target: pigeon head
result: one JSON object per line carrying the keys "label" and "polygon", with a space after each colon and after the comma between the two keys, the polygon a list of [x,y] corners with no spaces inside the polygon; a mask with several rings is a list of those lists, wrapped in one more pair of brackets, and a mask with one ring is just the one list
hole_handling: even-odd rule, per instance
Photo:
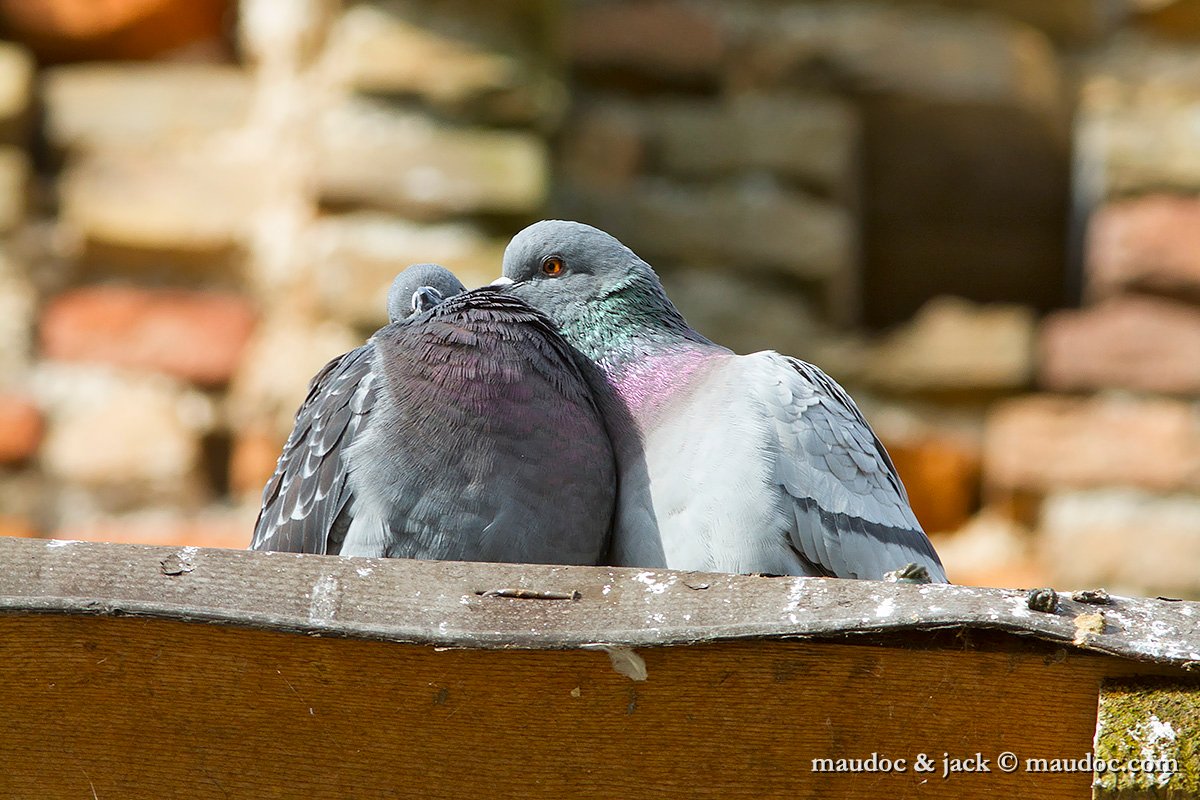
{"label": "pigeon head", "polygon": [[503,259],[503,276],[495,285],[511,285],[511,291],[545,312],[561,324],[574,316],[573,311],[585,305],[620,297],[630,302],[644,302],[655,305],[668,302],[653,268],[613,236],[588,225],[572,221],[546,220],[529,226],[515,236],[506,249]]}
{"label": "pigeon head", "polygon": [[572,344],[593,359],[625,356],[637,342],[685,339],[705,341],[691,330],[666,295],[654,270],[635,253],[609,234],[588,225],[572,221],[547,220],[532,224],[513,237],[503,256],[503,277],[495,282],[551,317]]}
{"label": "pigeon head", "polygon": [[465,291],[464,285],[447,268],[434,264],[416,264],[405,269],[395,278],[389,290],[387,304],[389,321],[393,323],[403,320],[435,306],[444,300]]}

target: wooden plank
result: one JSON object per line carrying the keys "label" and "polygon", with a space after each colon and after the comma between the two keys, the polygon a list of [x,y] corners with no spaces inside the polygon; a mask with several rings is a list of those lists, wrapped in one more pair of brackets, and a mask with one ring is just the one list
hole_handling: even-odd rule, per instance
{"label": "wooden plank", "polygon": [[0,539],[0,614],[35,611],[148,617],[230,623],[279,630],[471,648],[574,648],[600,644],[643,646],[772,637],[846,636],[949,629],[996,630],[1136,660],[1187,668],[1200,661],[1200,603],[1114,597],[1109,605],[1091,605],[1064,598],[1054,613],[1032,612],[1022,591],[938,585],[926,586],[814,578],[780,578],[591,567],[560,567],[348,558],[290,554]]}
{"label": "wooden plank", "polygon": [[1098,800],[1135,800],[1154,798],[1166,800],[1192,800],[1200,796],[1200,688],[1195,682],[1166,677],[1142,677],[1105,680],[1100,693],[1094,758],[1099,762],[1094,770],[1094,797]]}
{"label": "wooden plank", "polygon": [[[1043,774],[998,771],[995,759],[1006,750],[1022,758],[1080,756],[1090,751],[1100,680],[1115,662],[1110,658],[1071,652],[925,650],[773,640],[643,649],[647,679],[635,682],[614,670],[605,654],[583,650],[468,650],[320,637],[163,620],[16,613],[0,616],[0,797],[11,798],[329,798],[591,797],[720,798],[1087,798],[1091,773]],[[873,755],[906,761],[904,772],[813,772],[813,759],[867,759]],[[943,753],[970,763],[977,753],[989,761],[989,773],[943,775]],[[931,772],[914,770],[921,752],[931,758]]]}

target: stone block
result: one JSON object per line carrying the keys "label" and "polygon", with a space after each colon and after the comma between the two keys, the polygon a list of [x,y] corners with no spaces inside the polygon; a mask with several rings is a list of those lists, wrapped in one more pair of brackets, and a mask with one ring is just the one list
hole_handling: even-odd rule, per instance
{"label": "stone block", "polygon": [[[551,80],[543,65],[545,44],[535,35],[540,8],[533,4],[477,4],[447,8],[428,3],[396,2],[385,4],[351,4],[333,24],[323,57],[348,85],[360,91],[416,97],[449,115],[469,111],[477,119],[495,119],[511,122],[526,122],[557,113],[561,86]],[[525,14],[518,19],[505,12],[515,7]]]}
{"label": "stone block", "polygon": [[37,296],[34,285],[21,267],[16,264],[7,250],[0,250],[0,385],[11,383],[28,368],[31,354]]}
{"label": "stone block", "polygon": [[1053,46],[1044,34],[1028,26],[991,15],[938,9],[857,2],[784,4],[765,12],[742,4],[725,6],[726,14],[739,21],[729,24],[739,30],[734,83],[740,86],[793,86],[798,80],[961,103],[997,104],[1036,111],[1057,119],[1063,83]]}
{"label": "stone block", "polygon": [[928,302],[912,321],[884,338],[874,349],[868,361],[865,379],[875,386],[898,392],[995,391],[1021,389],[1032,380],[1035,327],[1033,311],[1025,307],[1009,305],[981,305],[957,298],[941,297]]}
{"label": "stone block", "polygon": [[1196,145],[1194,121],[1200,107],[1200,59],[1194,47],[1173,45],[1147,37],[1119,36],[1085,62],[1076,113],[1073,149],[1075,196],[1083,213],[1108,200],[1150,192],[1194,193],[1200,189],[1200,149]]}
{"label": "stone block", "polygon": [[650,0],[650,2],[614,2],[577,5],[567,19],[567,55],[576,67],[595,69],[625,69],[672,77],[714,76],[720,69],[729,44],[719,16],[711,9],[673,0]]}
{"label": "stone block", "polygon": [[547,192],[548,166],[545,145],[535,134],[518,131],[442,126],[423,115],[392,109],[383,104],[357,99],[326,113],[319,122],[318,182],[322,198],[333,203],[372,204],[427,217],[483,212],[528,214],[540,206]]}
{"label": "stone block", "polygon": [[853,106],[846,100],[830,95],[750,95],[737,96],[724,103],[699,100],[657,101],[644,107],[649,143],[664,172],[693,179],[759,170],[770,171],[824,193],[846,198],[853,193],[859,155],[859,121]]}
{"label": "stone block", "polygon": [[1167,190],[1184,192],[1200,189],[1200,149],[1196,148],[1194,132],[1190,127],[1200,105],[1200,96],[1190,101],[1164,100],[1144,103],[1136,107],[1109,105],[1107,101],[1095,100],[1102,93],[1094,83],[1085,86],[1076,125],[1075,146],[1077,195],[1087,204],[1102,202],[1107,199],[1146,192]]}
{"label": "stone block", "polygon": [[12,147],[0,147],[0,234],[10,233],[21,224],[24,218],[28,198],[29,188],[30,165],[28,157],[23,150]]}
{"label": "stone block", "polygon": [[87,151],[102,149],[133,150],[168,147],[245,126],[252,105],[253,87],[249,73],[235,66],[214,64],[115,63],[74,64],[54,67],[46,71],[43,85],[46,109],[46,133],[56,147]]}
{"label": "stone block", "polygon": [[1200,309],[1175,301],[1153,297],[1130,295],[1113,298],[1097,306],[1077,311],[1060,311],[1048,317],[1043,323],[1039,344],[1039,381],[1045,388],[1066,391],[1112,388],[1178,394],[1200,394]]}
{"label": "stone block", "polygon": [[211,152],[174,152],[156,151],[135,154],[108,152],[81,159],[68,169],[61,181],[61,223],[84,238],[113,246],[191,253],[224,250],[241,244],[260,204],[258,177],[240,159],[223,157]]}
{"label": "stone block", "polygon": [[33,463],[25,466],[11,466],[0,471],[0,535],[10,536],[33,537],[41,535],[52,503],[46,479]]}
{"label": "stone block", "polygon": [[229,382],[238,367],[255,326],[255,311],[246,299],[228,292],[147,289],[131,287],[101,286],[73,290],[51,299],[42,317],[40,329],[41,348],[44,357],[66,361],[95,362],[165,374],[206,386],[219,386]]}
{"label": "stone block", "polygon": [[792,276],[807,280],[822,280],[843,275],[855,268],[855,223],[850,213],[836,204],[783,187],[771,181],[751,180],[694,187],[664,179],[641,179],[628,192],[586,192],[575,186],[575,193],[563,196],[560,209],[569,218],[586,219],[612,233],[650,262],[664,268],[666,264],[709,265]]}
{"label": "stone block", "polygon": [[560,179],[590,189],[604,191],[627,191],[647,166],[647,109],[642,105],[606,99],[581,103],[573,110],[564,129],[557,156]]}
{"label": "stone block", "polygon": [[1200,576],[1194,566],[1200,562],[1200,498],[1193,494],[1156,494],[1126,488],[1055,493],[1045,499],[1038,535],[1041,560],[1051,573],[1054,585],[1064,588],[1092,588],[1100,585],[1116,593],[1200,598]]}
{"label": "stone block", "polygon": [[1009,588],[1026,588],[1051,585],[1053,575],[1036,556],[1031,531],[989,510],[983,510],[955,532],[935,537],[934,544],[952,581],[961,585]]}
{"label": "stone block", "polygon": [[285,310],[263,320],[257,329],[230,389],[227,406],[229,420],[234,430],[259,429],[285,437],[291,431],[296,412],[307,393],[309,383],[321,367],[332,358],[363,344],[363,338],[345,326],[335,323],[319,323]]}
{"label": "stone block", "polygon": [[31,53],[23,46],[13,42],[0,42],[0,143],[25,146],[28,132],[29,110],[32,102],[35,65]]}
{"label": "stone block", "polygon": [[237,30],[240,52],[248,61],[264,66],[278,77],[290,72],[292,76],[283,79],[288,82],[299,72],[315,66],[322,53],[337,12],[343,4],[338,0],[308,0],[304,2],[280,4],[274,0],[239,0]]}
{"label": "stone block", "polygon": [[[1126,19],[1130,4],[1127,0],[1058,0],[1049,3],[1038,0],[935,0],[940,5],[959,10],[966,8],[982,10],[1020,21],[1044,32],[1055,40],[1069,44],[1079,44],[1092,42],[1112,32]],[[923,5],[923,0],[891,0],[898,4]]]}
{"label": "stone block", "polygon": [[710,339],[743,354],[769,349],[792,355],[803,356],[810,353],[814,340],[828,336],[810,300],[801,293],[772,281],[736,273],[704,269],[684,269],[663,274],[662,279],[669,296],[691,325]]}
{"label": "stone block", "polygon": [[999,492],[1028,491],[1045,494],[1059,489],[1127,486],[1162,492],[1200,489],[1200,415],[1191,403],[1176,400],[1102,396],[1081,398],[1047,395],[1032,395],[998,403],[988,416],[984,439],[983,472],[986,486]]}
{"label": "stone block", "polygon": [[166,377],[133,375],[106,368],[43,362],[34,376],[34,393],[47,416],[47,433],[39,452],[40,464],[49,476],[67,483],[87,487],[143,488],[171,492],[194,480],[200,457],[200,436],[213,422],[212,402],[199,393],[185,389]]}
{"label": "stone block", "polygon": [[1086,248],[1087,292],[1092,297],[1106,297],[1129,289],[1142,290],[1195,300],[1200,298],[1200,199],[1168,194],[1154,194],[1111,203],[1098,209],[1089,220]]}
{"label": "stone block", "polygon": [[470,288],[488,283],[499,276],[503,251],[508,241],[487,237],[473,226],[460,223],[418,224],[382,214],[362,212],[322,218],[308,230],[306,252],[310,254],[315,285],[323,308],[334,318],[364,327],[378,327],[387,323],[386,306],[387,291],[398,272],[412,263],[433,262],[449,268]]}

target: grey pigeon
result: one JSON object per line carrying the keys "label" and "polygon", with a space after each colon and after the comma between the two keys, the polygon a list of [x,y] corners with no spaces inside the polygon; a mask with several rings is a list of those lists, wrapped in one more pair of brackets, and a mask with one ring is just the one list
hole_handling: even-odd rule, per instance
{"label": "grey pigeon", "polygon": [[448,298],[466,291],[464,285],[447,269],[439,265],[426,263],[413,265],[405,269],[394,279],[387,296],[387,306],[389,322],[394,323],[430,308]]}
{"label": "grey pigeon", "polygon": [[579,366],[582,358],[569,347],[546,317],[519,299],[487,286],[467,293],[450,272],[434,265],[417,265],[398,275],[388,296],[390,323],[362,346],[331,361],[313,380],[272,478],[266,486],[251,549],[367,556],[575,564],[598,564],[607,545],[615,499],[615,462],[601,418]]}
{"label": "grey pigeon", "polygon": [[621,495],[610,560],[615,565],[876,579],[911,563],[926,568],[933,582],[947,580],[939,559],[912,512],[904,488],[885,449],[846,392],[815,365],[770,351],[738,356],[692,330],[667,297],[651,267],[615,238],[593,227],[574,222],[540,221],[517,234],[504,253],[502,286],[552,316],[569,342],[598,365],[604,379],[592,388],[605,410],[618,459]]}

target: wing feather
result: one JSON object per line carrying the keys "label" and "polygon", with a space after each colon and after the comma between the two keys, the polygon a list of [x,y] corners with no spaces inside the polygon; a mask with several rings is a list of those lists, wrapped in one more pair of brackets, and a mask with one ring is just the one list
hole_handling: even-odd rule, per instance
{"label": "wing feather", "polygon": [[745,358],[757,359],[765,380],[758,380],[760,400],[775,423],[768,427],[775,435],[774,480],[792,501],[794,517],[789,534],[791,547],[818,574],[879,580],[883,573],[914,562],[926,567],[935,581],[946,581],[940,560],[909,506],[906,492],[885,449],[852,400],[833,380],[812,364],[765,351]]}
{"label": "wing feather", "polygon": [[330,361],[312,380],[306,399],[299,408],[293,429],[283,448],[274,473],[264,488],[262,503],[250,549],[314,553],[337,553],[349,521],[351,493],[347,479],[346,449],[366,422],[374,402],[375,384],[371,371],[371,344],[367,344]]}

